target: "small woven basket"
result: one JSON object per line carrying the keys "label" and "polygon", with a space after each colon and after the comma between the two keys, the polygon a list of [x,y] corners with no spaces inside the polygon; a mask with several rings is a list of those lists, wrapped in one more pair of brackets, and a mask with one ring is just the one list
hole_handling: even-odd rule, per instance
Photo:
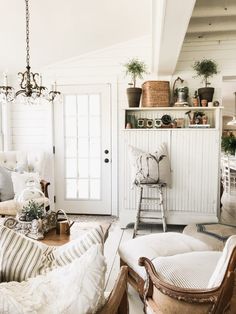
{"label": "small woven basket", "polygon": [[169,81],[147,81],[143,83],[142,88],[142,107],[168,107],[170,103],[170,90]]}

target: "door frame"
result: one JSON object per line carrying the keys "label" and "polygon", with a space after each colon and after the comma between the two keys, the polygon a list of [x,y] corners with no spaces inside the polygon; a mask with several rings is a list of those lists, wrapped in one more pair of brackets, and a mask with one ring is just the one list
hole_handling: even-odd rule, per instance
{"label": "door frame", "polygon": [[[99,76],[100,77],[84,77],[73,79],[73,83],[71,83],[72,79],[70,78],[66,78],[58,80],[57,81],[58,90],[60,90],[60,86],[66,87],[66,86],[89,85],[108,85],[110,90],[110,100],[111,120],[110,124],[111,132],[111,191],[111,215],[117,216],[119,215],[118,206],[119,195],[118,194],[118,131],[118,123],[119,117],[117,92],[118,80],[116,76],[103,77]],[[54,107],[56,106],[56,102],[52,102],[52,131],[51,129],[52,137],[53,166],[54,176],[51,189],[54,196],[55,194],[55,183],[56,179],[55,166],[55,156],[54,152],[55,142],[55,134]]]}

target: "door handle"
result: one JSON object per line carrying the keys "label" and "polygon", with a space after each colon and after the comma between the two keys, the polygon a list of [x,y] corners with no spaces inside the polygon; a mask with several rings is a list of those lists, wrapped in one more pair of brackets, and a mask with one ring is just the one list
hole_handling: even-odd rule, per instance
{"label": "door handle", "polygon": [[104,161],[105,163],[109,163],[109,159],[107,158],[105,158]]}

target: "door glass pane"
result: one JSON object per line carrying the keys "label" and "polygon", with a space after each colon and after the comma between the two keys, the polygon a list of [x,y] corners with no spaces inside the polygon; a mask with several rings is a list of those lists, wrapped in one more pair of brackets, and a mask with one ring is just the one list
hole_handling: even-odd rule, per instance
{"label": "door glass pane", "polygon": [[66,137],[75,137],[77,136],[76,132],[77,134],[77,127],[76,118],[68,117],[65,120],[65,133]]}
{"label": "door glass pane", "polygon": [[90,177],[93,178],[98,178],[100,177],[101,169],[101,163],[100,159],[90,159]]}
{"label": "door glass pane", "polygon": [[88,180],[86,179],[79,179],[78,182],[78,190],[79,198],[80,198],[84,199],[83,198],[87,199],[89,196],[89,189]]}
{"label": "door glass pane", "polygon": [[98,157],[99,159],[101,151],[101,147],[100,138],[90,138],[90,156],[93,157]]}
{"label": "door glass pane", "polygon": [[90,180],[90,199],[100,199],[100,180],[98,179],[94,179]]}
{"label": "door glass pane", "polygon": [[99,94],[95,95],[97,94],[93,95],[90,95],[89,101],[90,107],[90,115],[100,115],[100,96]]}
{"label": "door glass pane", "polygon": [[75,157],[73,158],[77,157],[77,139],[75,138],[67,138],[65,141],[65,155],[67,158],[70,157]]}
{"label": "door glass pane", "polygon": [[78,141],[78,156],[81,157],[89,157],[89,143],[88,138],[79,138]]}
{"label": "door glass pane", "polygon": [[76,178],[77,176],[77,160],[75,159],[67,159],[66,162],[66,178]]}
{"label": "door glass pane", "polygon": [[76,96],[72,95],[66,95],[65,98],[64,106],[65,110],[65,114],[66,116],[71,115],[75,116],[76,114]]}
{"label": "door glass pane", "polygon": [[88,117],[86,117],[82,116],[84,117],[79,117],[78,120],[78,136],[80,137],[84,137],[88,136]]}
{"label": "door glass pane", "polygon": [[100,118],[98,117],[90,117],[90,136],[95,137],[99,137],[100,135]]}
{"label": "door glass pane", "polygon": [[77,99],[78,111],[78,116],[87,116],[88,114],[88,95],[77,95]]}
{"label": "door glass pane", "polygon": [[100,94],[82,94],[80,95],[66,95],[65,98],[64,110],[65,132],[65,175],[66,197],[74,199],[100,199],[101,195],[101,129],[101,98]]}
{"label": "door glass pane", "polygon": [[66,198],[69,199],[69,198],[76,199],[77,197],[77,180],[75,179],[66,179]]}
{"label": "door glass pane", "polygon": [[88,178],[89,174],[88,176],[88,159],[84,159],[80,158],[79,160],[78,158],[78,173],[79,171],[78,176],[80,178]]}

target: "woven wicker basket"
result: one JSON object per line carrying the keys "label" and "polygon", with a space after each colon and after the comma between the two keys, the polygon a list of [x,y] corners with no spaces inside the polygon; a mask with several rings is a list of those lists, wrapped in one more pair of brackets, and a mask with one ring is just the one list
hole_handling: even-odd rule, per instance
{"label": "woven wicker basket", "polygon": [[170,92],[169,81],[147,81],[143,83],[142,88],[142,107],[168,107],[170,103]]}

